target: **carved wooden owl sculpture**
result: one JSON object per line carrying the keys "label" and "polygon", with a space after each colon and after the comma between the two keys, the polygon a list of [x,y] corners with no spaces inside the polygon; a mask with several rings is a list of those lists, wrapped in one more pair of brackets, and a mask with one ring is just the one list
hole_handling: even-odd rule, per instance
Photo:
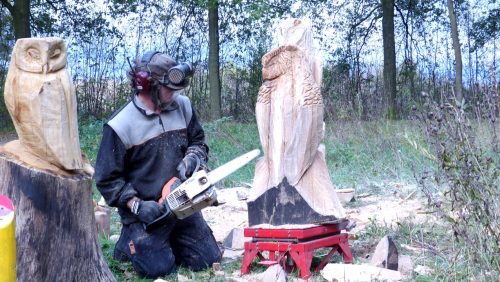
{"label": "carved wooden owl sculpture", "polygon": [[13,50],[9,69],[6,80],[4,97],[9,112],[13,120],[20,142],[28,152],[60,168],[67,170],[83,169],[78,132],[75,88],[66,68],[67,60],[66,46],[61,38],[25,38],[17,41]]}
{"label": "carved wooden owl sculpture", "polygon": [[[282,37],[280,41],[280,46],[265,54],[262,59],[262,74],[264,82],[259,90],[256,108],[256,118],[260,139],[265,157],[257,162],[252,192],[249,197],[249,201],[259,202],[260,198],[267,197],[264,193],[275,187],[280,187],[285,182],[294,187],[301,196],[313,210],[319,214],[339,218],[344,217],[344,212],[336,194],[327,169],[325,158],[324,147],[321,143],[324,136],[323,109],[323,102],[320,90],[322,72],[320,60],[313,48],[312,26],[309,20],[290,19],[283,22],[280,29]],[[284,204],[284,197],[280,196],[279,203]]]}

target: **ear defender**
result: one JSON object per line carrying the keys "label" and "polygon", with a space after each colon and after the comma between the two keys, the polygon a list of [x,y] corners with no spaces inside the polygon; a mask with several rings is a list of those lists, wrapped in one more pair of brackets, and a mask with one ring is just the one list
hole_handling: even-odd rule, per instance
{"label": "ear defender", "polygon": [[[151,73],[148,71],[141,71],[135,72],[135,70],[132,66],[129,60],[129,64],[131,68],[132,82],[132,87],[139,91],[143,91],[146,92],[150,90],[151,88]],[[155,55],[161,52],[155,51],[149,51],[143,55],[140,61],[141,65],[143,65],[145,69],[149,69],[148,65],[151,61],[154,55]]]}
{"label": "ear defender", "polygon": [[166,55],[163,55],[157,58],[152,62],[153,57],[157,54],[162,54],[161,52],[155,51],[149,51],[143,55],[140,61],[140,71],[136,71],[137,64],[135,68],[129,63],[131,70],[129,74],[131,77],[132,87],[139,91],[147,92],[151,90],[153,86],[153,83],[157,82],[161,85],[174,89],[182,89],[188,86],[190,78],[194,75],[195,69],[190,63],[183,62],[179,63],[175,62],[172,58]]}
{"label": "ear defender", "polygon": [[148,73],[144,71],[136,72],[133,82],[134,89],[135,88],[140,91],[144,91],[146,92],[150,90],[150,77]]}

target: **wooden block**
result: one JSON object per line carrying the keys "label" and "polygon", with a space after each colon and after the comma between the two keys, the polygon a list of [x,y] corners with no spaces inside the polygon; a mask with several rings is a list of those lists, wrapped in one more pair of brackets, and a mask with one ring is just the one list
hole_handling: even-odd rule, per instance
{"label": "wooden block", "polygon": [[370,264],[374,266],[381,267],[393,270],[398,270],[398,252],[396,247],[391,237],[387,236],[384,236],[377,245]]}
{"label": "wooden block", "polygon": [[94,213],[95,217],[97,230],[98,234],[107,237],[105,238],[109,238],[110,234],[110,214],[104,211],[95,211]]}
{"label": "wooden block", "polygon": [[402,277],[399,271],[390,270],[369,265],[336,264],[327,264],[323,270],[321,270],[321,274],[326,280],[331,281],[345,282],[350,281],[400,281]]}

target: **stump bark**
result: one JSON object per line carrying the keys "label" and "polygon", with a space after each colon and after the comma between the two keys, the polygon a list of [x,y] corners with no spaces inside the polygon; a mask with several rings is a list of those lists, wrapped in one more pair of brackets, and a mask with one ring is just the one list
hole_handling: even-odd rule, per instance
{"label": "stump bark", "polygon": [[59,174],[49,170],[45,170],[33,167],[0,150],[0,193],[10,197],[15,207],[16,218],[17,266],[17,281],[116,281],[108,267],[101,251],[97,236],[92,201],[91,177],[85,174]]}

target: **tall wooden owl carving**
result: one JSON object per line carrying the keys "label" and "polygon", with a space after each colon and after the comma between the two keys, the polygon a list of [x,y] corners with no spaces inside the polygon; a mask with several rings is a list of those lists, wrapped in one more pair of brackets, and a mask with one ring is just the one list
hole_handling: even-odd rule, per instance
{"label": "tall wooden owl carving", "polygon": [[6,80],[4,96],[7,108],[12,118],[21,144],[24,150],[34,155],[43,161],[48,162],[64,170],[70,170],[83,169],[83,164],[79,141],[78,131],[75,89],[66,67],[67,61],[67,53],[63,38],[27,38],[18,40],[14,47]]}
{"label": "tall wooden owl carving", "polygon": [[344,217],[344,211],[331,182],[325,159],[324,147],[321,143],[324,137],[323,102],[320,91],[322,73],[320,60],[313,48],[312,26],[309,20],[289,19],[282,22],[280,46],[265,54],[262,59],[262,74],[264,82],[259,90],[256,108],[256,118],[260,139],[265,156],[257,162],[253,186],[248,205],[250,225],[265,223],[277,225],[284,224],[302,224],[332,221]]}

